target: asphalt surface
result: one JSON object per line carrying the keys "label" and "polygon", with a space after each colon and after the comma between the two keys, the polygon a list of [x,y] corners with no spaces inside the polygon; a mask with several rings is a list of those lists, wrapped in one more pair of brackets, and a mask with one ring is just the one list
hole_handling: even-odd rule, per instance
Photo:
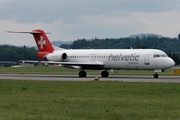
{"label": "asphalt surface", "polygon": [[[80,78],[76,75],[56,75],[38,74],[0,74],[0,79],[3,80],[36,80],[53,81],[94,81],[94,78],[97,76],[95,75],[89,75],[85,78]],[[165,82],[180,83],[180,76],[159,76],[159,78],[154,78],[151,76],[136,76],[118,75],[111,75],[107,78],[105,78],[99,77],[99,81],[115,81],[132,82]]]}

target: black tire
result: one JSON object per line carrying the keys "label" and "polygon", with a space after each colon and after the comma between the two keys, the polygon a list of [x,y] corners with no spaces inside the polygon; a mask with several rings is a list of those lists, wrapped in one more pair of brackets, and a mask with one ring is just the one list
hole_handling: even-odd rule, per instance
{"label": "black tire", "polygon": [[153,76],[154,78],[158,78],[159,75],[158,74],[154,74]]}
{"label": "black tire", "polygon": [[79,73],[79,77],[86,77],[86,72],[84,71],[80,71]]}
{"label": "black tire", "polygon": [[102,71],[101,74],[102,77],[108,77],[109,75],[110,74],[106,71]]}

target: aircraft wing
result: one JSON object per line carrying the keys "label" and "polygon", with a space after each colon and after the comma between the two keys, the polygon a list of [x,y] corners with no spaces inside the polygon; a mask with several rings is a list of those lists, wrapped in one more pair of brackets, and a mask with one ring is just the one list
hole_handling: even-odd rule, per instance
{"label": "aircraft wing", "polygon": [[57,62],[51,61],[47,61],[47,63],[62,64],[60,65],[69,66],[78,66],[88,68],[95,68],[93,67],[99,68],[103,68],[104,64],[100,62]]}
{"label": "aircraft wing", "polygon": [[41,61],[29,60],[19,60],[20,62],[25,63],[48,63],[48,61]]}
{"label": "aircraft wing", "polygon": [[41,61],[27,60],[19,60],[23,63],[37,63],[52,64],[59,64],[66,67],[70,66],[70,68],[77,68],[82,67],[87,69],[88,68],[93,69],[94,68],[98,69],[96,68],[103,68],[104,64],[100,62],[61,62],[47,61]]}

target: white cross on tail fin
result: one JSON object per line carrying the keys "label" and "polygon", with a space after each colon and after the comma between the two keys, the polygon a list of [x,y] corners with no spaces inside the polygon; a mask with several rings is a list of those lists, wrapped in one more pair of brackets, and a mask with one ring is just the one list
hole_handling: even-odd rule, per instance
{"label": "white cross on tail fin", "polygon": [[43,38],[43,36],[40,36],[40,40],[38,41],[38,45],[40,45],[40,49],[43,49],[43,45],[47,44],[46,43],[46,42]]}

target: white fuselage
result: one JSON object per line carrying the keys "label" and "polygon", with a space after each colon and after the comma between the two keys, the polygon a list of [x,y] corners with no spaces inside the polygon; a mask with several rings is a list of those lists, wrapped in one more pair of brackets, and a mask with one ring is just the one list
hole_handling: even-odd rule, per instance
{"label": "white fuselage", "polygon": [[[47,55],[47,60],[49,61],[62,62],[71,62],[84,63],[88,64],[98,63],[104,65],[99,68],[100,69],[127,69],[146,70],[163,70],[171,67],[174,66],[174,61],[169,57],[163,51],[155,49],[87,49],[84,50],[66,50],[54,51],[54,52]],[[93,67],[92,66],[88,67],[87,65],[86,69],[93,69]],[[66,55],[63,59],[63,54],[64,52],[67,56]]]}
{"label": "white fuselage", "polygon": [[156,72],[153,76],[154,78],[158,78],[158,76],[157,72],[160,72],[171,67],[175,64],[173,60],[164,53],[163,51],[154,49],[97,49],[75,50],[66,50],[61,48],[53,47],[50,42],[44,31],[40,29],[37,29],[30,32],[26,32],[8,31],[11,33],[28,33],[32,34],[34,38],[38,48],[38,57],[41,59],[46,60],[49,62],[47,63],[52,63],[59,64],[65,67],[76,68],[80,68],[79,77],[86,77],[86,72],[83,70],[88,69],[105,69],[101,73],[102,78],[103,77],[108,77],[109,73],[106,70],[109,69],[124,69],[149,70],[153,70]]}

